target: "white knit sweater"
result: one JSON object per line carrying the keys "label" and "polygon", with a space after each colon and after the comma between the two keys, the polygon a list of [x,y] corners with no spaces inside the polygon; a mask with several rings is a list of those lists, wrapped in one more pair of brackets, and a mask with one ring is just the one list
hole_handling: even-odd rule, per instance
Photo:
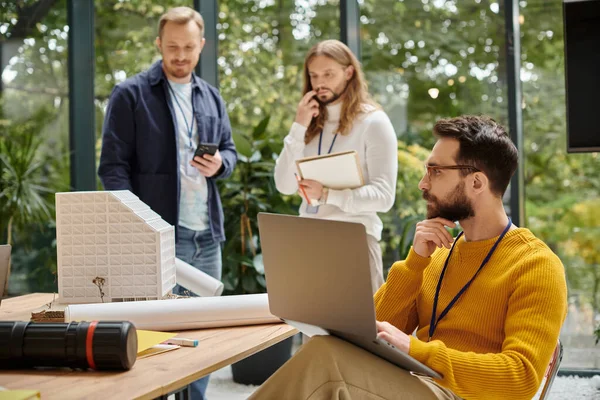
{"label": "white knit sweater", "polygon": [[[303,197],[299,212],[300,216],[361,223],[365,225],[367,233],[380,241],[383,225],[376,212],[386,212],[394,205],[398,164],[397,139],[393,126],[384,111],[368,107],[369,112],[360,114],[354,122],[350,132],[337,138],[332,149],[332,153],[354,150],[358,153],[365,183],[362,187],[354,189],[336,190],[330,189],[326,204],[319,207],[318,213],[314,214],[306,213],[307,204]],[[304,143],[306,128],[294,121],[289,133],[284,140],[284,148],[277,160],[275,168],[275,181],[277,189],[284,194],[295,194],[299,189],[294,173],[297,172],[295,161],[300,158],[318,155],[319,134],[306,145]],[[327,154],[338,127],[342,103],[328,106],[328,118],[324,126],[321,154]]]}

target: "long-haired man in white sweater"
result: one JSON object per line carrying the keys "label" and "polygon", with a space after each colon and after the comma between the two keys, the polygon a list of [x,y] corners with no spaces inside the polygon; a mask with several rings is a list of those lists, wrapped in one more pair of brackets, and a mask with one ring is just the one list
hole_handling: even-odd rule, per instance
{"label": "long-haired man in white sweater", "polygon": [[[299,210],[300,216],[361,223],[365,225],[368,236],[369,258],[374,293],[383,283],[383,269],[380,242],[383,223],[376,213],[389,211],[395,200],[398,163],[396,134],[388,116],[370,96],[359,62],[347,46],[338,40],[327,40],[317,44],[309,50],[304,62],[304,95],[298,106],[295,120],[288,135],[284,138],[284,148],[277,161],[275,169],[275,182],[278,190],[284,194],[302,193],[302,203]],[[338,190],[330,189],[313,180],[297,180],[295,161],[300,158],[351,150],[357,151],[365,183],[361,188]],[[310,199],[318,201],[319,207],[308,205],[304,193]],[[299,190],[301,185],[305,192]]]}

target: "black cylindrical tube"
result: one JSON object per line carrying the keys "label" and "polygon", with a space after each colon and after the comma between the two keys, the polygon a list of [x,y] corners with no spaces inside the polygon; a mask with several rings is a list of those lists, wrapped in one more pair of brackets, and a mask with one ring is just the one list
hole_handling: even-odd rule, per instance
{"label": "black cylindrical tube", "polygon": [[20,321],[0,321],[0,368],[9,369],[40,367],[65,367],[85,369],[90,368],[98,370],[129,370],[135,362],[137,355],[137,335],[135,327],[129,321],[116,321],[56,323],[39,323]]}

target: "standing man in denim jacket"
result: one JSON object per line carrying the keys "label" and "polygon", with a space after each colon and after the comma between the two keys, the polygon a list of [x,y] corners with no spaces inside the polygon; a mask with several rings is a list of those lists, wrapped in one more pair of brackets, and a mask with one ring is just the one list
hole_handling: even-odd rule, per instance
{"label": "standing man in denim jacket", "polygon": [[[218,91],[193,73],[204,44],[204,23],[200,14],[189,7],[177,7],[170,10],[160,18],[158,35],[156,44],[162,55],[162,60],[152,65],[150,69],[128,79],[115,87],[110,97],[103,128],[103,141],[98,174],[106,190],[130,190],[169,223],[176,227],[176,256],[215,278],[221,279],[222,260],[220,243],[225,240],[223,211],[215,179],[227,178],[232,172],[238,158],[231,135],[231,128],[224,102]],[[219,145],[215,155],[193,156],[199,143],[213,143]],[[193,399],[204,399],[208,377],[192,383]],[[178,286],[175,292],[182,292]]]}

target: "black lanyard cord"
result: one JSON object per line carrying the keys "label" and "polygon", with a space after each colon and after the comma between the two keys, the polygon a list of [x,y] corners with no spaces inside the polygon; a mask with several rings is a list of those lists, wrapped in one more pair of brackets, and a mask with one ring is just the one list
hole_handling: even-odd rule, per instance
{"label": "black lanyard cord", "polygon": [[454,241],[454,242],[447,257],[437,285],[434,298],[432,314],[429,329],[429,336],[428,341],[430,341],[434,334],[436,328],[440,321],[451,309],[462,295],[469,287],[482,269],[490,259],[497,247],[512,225],[511,219],[509,217],[508,223],[504,230],[490,250],[475,274],[450,302],[446,308],[442,311],[436,321],[437,306],[443,279],[445,275],[453,249],[456,244],[464,232],[461,231]]}
{"label": "black lanyard cord", "polygon": [[[321,155],[321,142],[322,144],[323,131],[321,131],[319,139],[318,155]],[[330,154],[332,150],[334,144],[337,138],[338,134],[335,134],[331,144],[329,150],[327,154]]]}

